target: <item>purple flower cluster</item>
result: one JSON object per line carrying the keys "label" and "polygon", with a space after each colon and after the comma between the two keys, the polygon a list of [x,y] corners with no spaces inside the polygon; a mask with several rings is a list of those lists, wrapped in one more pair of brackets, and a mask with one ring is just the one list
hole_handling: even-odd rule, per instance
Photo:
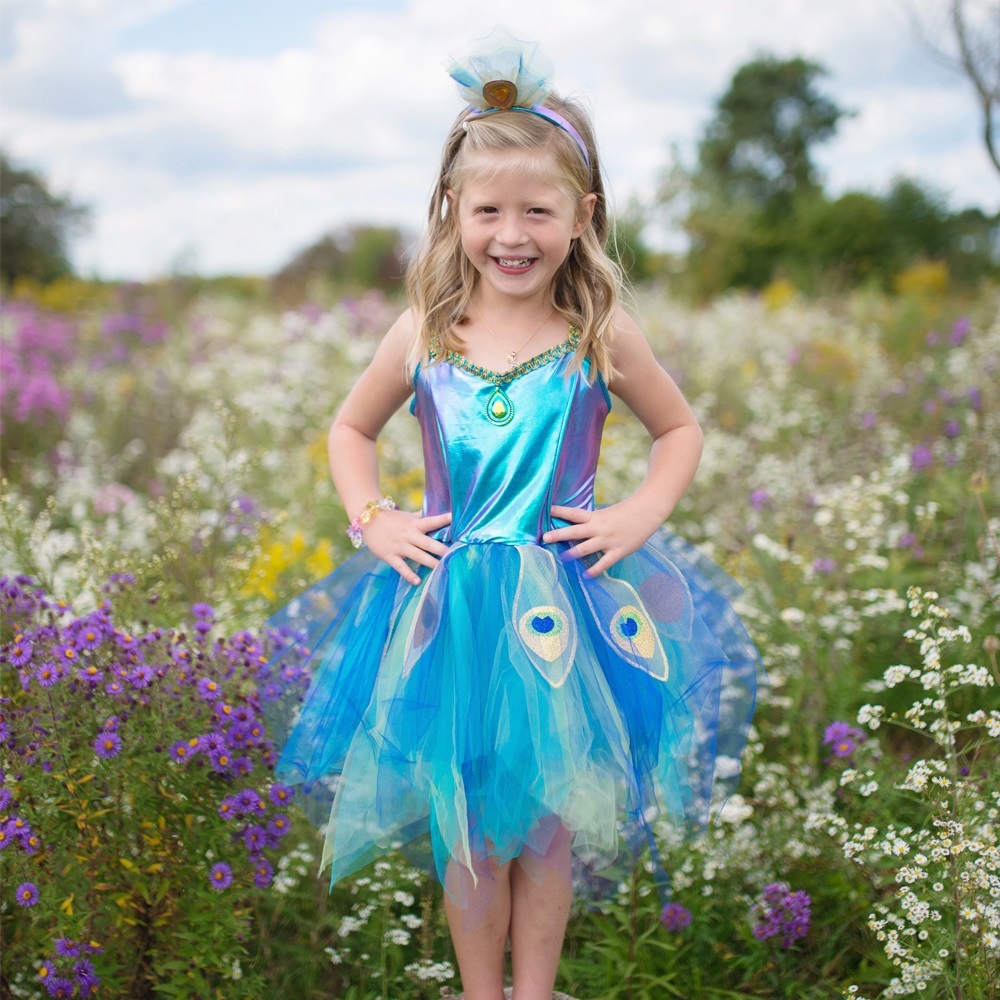
{"label": "purple flower cluster", "polygon": [[865,739],[865,735],[863,731],[845,722],[834,721],[825,730],[822,743],[830,748],[834,756],[842,758],[850,757],[854,752],[857,744]]}
{"label": "purple flower cluster", "polygon": [[[89,997],[96,995],[101,981],[91,961],[84,956],[103,953],[103,949],[95,942],[84,943],[68,938],[59,938],[56,942],[54,955],[43,962],[38,968],[38,977],[49,996],[60,998]],[[68,960],[74,960],[68,973],[65,969],[60,970],[60,965],[69,965]]]}
{"label": "purple flower cluster", "polygon": [[680,903],[670,902],[663,907],[660,918],[660,922],[667,931],[674,932],[681,932],[692,924],[692,913]]}
{"label": "purple flower cluster", "polygon": [[17,424],[42,423],[50,419],[65,420],[69,412],[72,396],[70,391],[60,380],[64,367],[75,357],[76,326],[65,318],[46,316],[29,303],[4,303],[4,312],[13,322],[13,335],[4,338],[0,354],[0,430],[10,420]]}
{"label": "purple flower cluster", "polygon": [[[103,783],[137,763],[146,772],[173,771],[178,782],[176,767],[206,771],[199,788],[218,788],[218,813],[232,823],[231,842],[245,852],[240,870],[261,889],[271,884],[273,869],[264,852],[277,848],[291,827],[286,809],[294,793],[290,786],[270,783],[267,773],[274,767],[275,753],[261,717],[257,681],[268,660],[262,642],[249,632],[212,639],[215,610],[206,602],[192,606],[190,628],[185,632],[156,628],[134,633],[115,623],[112,597],[134,584],[129,577],[116,577],[105,588],[105,599],[94,611],[75,617],[70,606],[54,601],[26,577],[0,578],[0,609],[3,625],[0,664],[9,665],[0,702],[0,743],[13,767],[10,782],[0,773],[0,850],[16,849],[18,855],[36,855],[41,845],[27,818],[20,812],[15,793],[27,770],[48,774],[74,755]],[[209,873],[212,886],[220,891],[234,882],[233,868],[221,861]],[[20,906],[34,906],[39,891],[33,882],[23,882],[15,891]],[[263,792],[247,784],[255,778],[264,782]]]}
{"label": "purple flower cluster", "polygon": [[[936,468],[955,466],[960,454],[953,444],[979,419],[983,404],[982,389],[977,385],[955,385],[950,351],[963,348],[973,331],[969,318],[962,316],[955,321],[946,337],[935,331],[927,333],[926,346],[934,349],[907,367],[900,380],[883,391],[882,400],[890,409],[905,411],[895,414],[897,425],[908,424],[919,429],[917,438],[909,450],[909,467],[915,475],[931,475]],[[860,419],[864,429],[874,428],[879,421],[879,414],[867,410]]]}
{"label": "purple flower cluster", "polygon": [[797,940],[805,936],[809,930],[811,902],[809,895],[803,891],[791,891],[785,883],[773,883],[764,887],[760,896],[751,909],[752,932],[757,941],[780,937],[782,947],[789,948]]}

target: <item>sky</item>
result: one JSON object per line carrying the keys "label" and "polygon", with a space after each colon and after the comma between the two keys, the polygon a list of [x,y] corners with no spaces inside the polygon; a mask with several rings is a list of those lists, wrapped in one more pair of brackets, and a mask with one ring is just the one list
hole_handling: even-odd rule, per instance
{"label": "sky", "polygon": [[[509,0],[500,5],[453,0],[0,0],[0,145],[16,164],[40,171],[54,190],[92,208],[91,229],[73,244],[73,262],[84,276],[143,280],[176,272],[269,274],[325,233],[350,224],[398,225],[415,234],[422,225],[445,133],[462,104],[444,66],[448,56],[489,31],[499,18],[518,37],[538,42],[555,67],[553,82],[559,91],[583,97],[592,108],[606,177],[619,210],[633,198],[648,206],[672,157],[690,165],[714,106],[739,66],[762,54],[813,59],[827,69],[820,88],[853,115],[842,121],[835,138],[815,151],[828,192],[885,191],[895,176],[911,176],[942,194],[951,208],[1000,209],[1000,178],[982,148],[977,106],[970,83],[931,52],[916,23],[940,45],[948,46],[944,0]],[[974,18],[998,17],[996,0],[968,0]],[[648,236],[654,244],[669,245],[671,235],[651,211]]]}

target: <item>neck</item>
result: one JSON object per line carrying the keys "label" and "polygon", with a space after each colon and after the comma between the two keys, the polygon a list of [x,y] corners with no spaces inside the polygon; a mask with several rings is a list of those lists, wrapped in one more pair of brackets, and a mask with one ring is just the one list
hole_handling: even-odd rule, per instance
{"label": "neck", "polygon": [[508,327],[530,326],[541,321],[544,316],[552,310],[551,299],[546,291],[525,299],[518,299],[492,294],[486,289],[479,287],[473,295],[474,312],[477,307],[490,323],[502,324]]}

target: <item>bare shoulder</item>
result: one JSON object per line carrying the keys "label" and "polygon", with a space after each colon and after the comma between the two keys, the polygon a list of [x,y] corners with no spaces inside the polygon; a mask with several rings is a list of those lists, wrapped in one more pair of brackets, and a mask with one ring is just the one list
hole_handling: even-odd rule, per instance
{"label": "bare shoulder", "polygon": [[408,384],[406,373],[406,364],[408,355],[416,335],[416,323],[411,309],[407,309],[396,319],[386,332],[373,357],[370,367],[381,378]]}
{"label": "bare shoulder", "polygon": [[612,345],[612,361],[618,374],[609,387],[614,389],[615,384],[634,378],[636,374],[651,364],[659,366],[643,331],[632,317],[620,306],[614,316],[614,339]]}
{"label": "bare shoulder", "polygon": [[400,314],[387,331],[383,340],[383,346],[394,352],[402,351],[402,356],[405,357],[416,335],[416,323],[412,308],[408,308]]}

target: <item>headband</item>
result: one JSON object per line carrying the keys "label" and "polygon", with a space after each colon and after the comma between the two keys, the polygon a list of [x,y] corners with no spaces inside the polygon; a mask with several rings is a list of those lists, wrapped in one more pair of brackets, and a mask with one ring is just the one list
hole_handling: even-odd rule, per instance
{"label": "headband", "polygon": [[568,134],[575,141],[589,169],[590,161],[587,145],[577,129],[564,117],[543,103],[549,92],[548,82],[552,65],[538,51],[538,44],[517,39],[498,26],[490,35],[477,41],[468,53],[452,61],[448,68],[450,77],[458,84],[460,94],[469,104],[469,117],[466,124],[477,116],[509,111],[528,113],[545,119]]}

